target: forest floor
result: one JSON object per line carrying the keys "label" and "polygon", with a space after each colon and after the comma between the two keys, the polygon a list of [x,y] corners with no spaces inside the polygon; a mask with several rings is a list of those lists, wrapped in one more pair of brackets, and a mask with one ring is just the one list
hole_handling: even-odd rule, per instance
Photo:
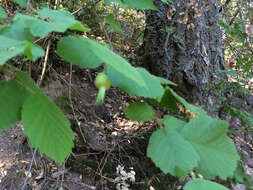
{"label": "forest floor", "polygon": [[[72,153],[68,159],[63,165],[59,166],[49,159],[30,148],[22,129],[22,124],[20,123],[0,133],[0,190],[15,190],[19,189],[46,190],[61,190],[65,189],[74,190],[113,190],[123,184],[129,184],[130,189],[147,190],[155,190],[182,189],[183,184],[187,181],[180,181],[175,178],[168,175],[164,175],[146,156],[146,149],[149,137],[156,127],[152,122],[132,122],[125,117],[123,110],[130,103],[138,99],[133,96],[127,95],[117,89],[110,89],[107,94],[104,104],[99,106],[95,105],[97,90],[94,86],[93,82],[97,71],[80,70],[75,67],[70,75],[70,69],[61,67],[55,70],[51,66],[49,74],[45,80],[43,88],[44,92],[62,109],[71,122],[75,137],[75,146]],[[253,179],[253,137],[242,127],[239,118],[228,117],[227,119],[230,123],[230,129],[236,130],[237,135],[229,134],[236,144],[237,148],[243,155],[242,163],[246,171]],[[119,170],[124,171],[129,174],[129,179],[125,180],[122,179]],[[233,188],[235,190],[244,190],[244,184]],[[158,109],[157,114],[161,116],[164,114]]]}

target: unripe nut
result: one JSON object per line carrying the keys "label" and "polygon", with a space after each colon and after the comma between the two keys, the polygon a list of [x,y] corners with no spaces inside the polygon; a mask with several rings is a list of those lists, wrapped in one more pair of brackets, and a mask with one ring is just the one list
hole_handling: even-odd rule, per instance
{"label": "unripe nut", "polygon": [[99,73],[96,77],[95,82],[95,86],[99,89],[103,87],[106,89],[109,89],[111,85],[111,84],[107,75],[103,72]]}

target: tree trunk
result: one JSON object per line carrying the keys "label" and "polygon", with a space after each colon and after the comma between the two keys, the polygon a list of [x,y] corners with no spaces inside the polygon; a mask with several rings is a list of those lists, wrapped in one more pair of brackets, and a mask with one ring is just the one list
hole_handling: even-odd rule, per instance
{"label": "tree trunk", "polygon": [[146,15],[147,16],[146,23],[147,25],[144,36],[144,42],[142,47],[144,51],[143,60],[149,71],[153,74],[164,77],[178,83],[178,88],[182,95],[191,102],[203,105],[208,109],[214,106],[214,102],[211,97],[205,94],[205,89],[210,82],[219,78],[218,70],[224,69],[224,53],[221,40],[222,36],[220,28],[218,24],[218,14],[219,12],[217,0],[173,0],[174,3],[166,4],[159,0],[154,0],[154,3],[158,9],[158,11],[148,11]]}

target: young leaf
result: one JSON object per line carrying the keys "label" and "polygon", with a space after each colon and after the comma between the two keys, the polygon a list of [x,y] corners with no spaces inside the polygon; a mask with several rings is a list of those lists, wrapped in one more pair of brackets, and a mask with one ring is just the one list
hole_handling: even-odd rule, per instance
{"label": "young leaf", "polygon": [[45,95],[36,93],[28,98],[25,102],[23,106],[22,113],[22,122],[24,125],[24,133],[29,137],[29,141],[32,147],[38,147],[40,152],[45,154],[53,159],[59,163],[62,163],[70,153],[73,147],[73,141],[74,137],[69,122],[65,117],[61,110]]}
{"label": "young leaf", "polygon": [[0,6],[0,19],[4,19],[7,18],[7,15],[3,7]]}
{"label": "young leaf", "polygon": [[177,176],[183,178],[191,171],[196,167],[200,159],[197,153],[192,145],[184,139],[184,138],[179,132],[185,124],[183,121],[178,120],[175,118],[166,116],[163,121],[165,128],[155,131],[150,138],[148,147],[147,152],[147,156],[151,158],[154,163],[165,173],[169,173],[172,175]]}
{"label": "young leaf", "polygon": [[105,18],[106,22],[115,32],[119,33],[123,33],[123,32],[119,23],[119,22],[116,21],[113,14],[108,14]]}
{"label": "young leaf", "polygon": [[0,126],[0,130],[2,130],[9,127],[17,122],[21,119],[21,108],[24,102],[30,94],[27,91],[14,81],[4,82],[0,81],[0,121],[1,119]]}
{"label": "young leaf", "polygon": [[152,120],[155,114],[151,106],[144,102],[137,102],[130,104],[124,111],[128,118],[134,121],[143,121]]}
{"label": "young leaf", "polygon": [[184,190],[229,190],[229,189],[217,183],[212,182],[207,180],[201,179],[194,179],[196,180],[192,180],[185,185]]}
{"label": "young leaf", "polygon": [[206,115],[202,115],[192,119],[187,123],[182,131],[182,134],[186,140],[192,144],[198,153],[200,157],[200,162],[196,170],[206,178],[211,179],[217,176],[225,180],[228,177],[232,177],[234,172],[236,168],[239,157],[235,147],[233,143],[226,134],[228,125],[225,121],[214,119]]}

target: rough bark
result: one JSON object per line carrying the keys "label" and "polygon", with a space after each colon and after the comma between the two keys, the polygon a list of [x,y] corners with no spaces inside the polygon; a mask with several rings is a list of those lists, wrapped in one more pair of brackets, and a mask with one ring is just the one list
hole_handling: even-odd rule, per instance
{"label": "rough bark", "polygon": [[146,21],[147,25],[144,36],[144,42],[142,47],[144,51],[144,63],[150,71],[153,74],[164,77],[176,82],[182,95],[192,102],[197,102],[209,108],[214,106],[214,102],[210,96],[206,96],[204,92],[208,84],[214,80],[219,78],[218,72],[220,69],[224,69],[224,53],[221,40],[222,36],[220,28],[218,24],[218,14],[219,12],[217,0],[175,0],[170,4],[165,4],[159,0],[155,0],[154,3],[159,10],[157,11],[148,11],[146,15],[147,17]]}

